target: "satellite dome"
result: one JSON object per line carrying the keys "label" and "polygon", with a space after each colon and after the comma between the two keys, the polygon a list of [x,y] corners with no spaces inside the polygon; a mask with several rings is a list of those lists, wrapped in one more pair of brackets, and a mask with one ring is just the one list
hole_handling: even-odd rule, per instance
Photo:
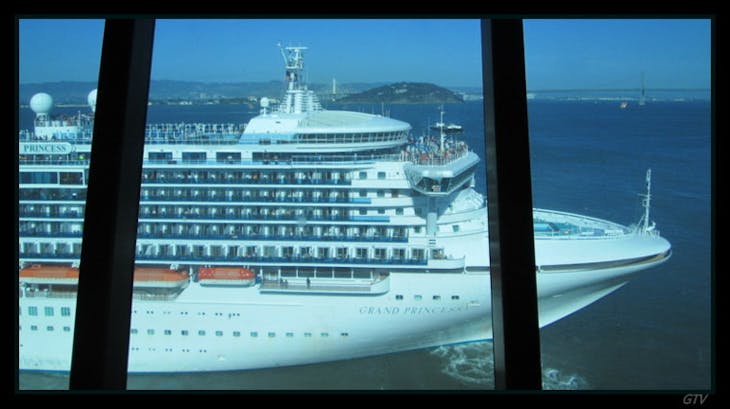
{"label": "satellite dome", "polygon": [[45,93],[37,93],[31,98],[30,103],[30,108],[35,112],[37,116],[46,115],[50,112],[53,107],[53,98],[49,94]]}
{"label": "satellite dome", "polygon": [[266,97],[262,97],[260,101],[260,103],[261,107],[265,108],[269,106],[270,102],[268,98]]}
{"label": "satellite dome", "polygon": [[95,112],[96,103],[97,95],[97,89],[93,89],[88,95],[87,98],[87,102],[93,112]]}

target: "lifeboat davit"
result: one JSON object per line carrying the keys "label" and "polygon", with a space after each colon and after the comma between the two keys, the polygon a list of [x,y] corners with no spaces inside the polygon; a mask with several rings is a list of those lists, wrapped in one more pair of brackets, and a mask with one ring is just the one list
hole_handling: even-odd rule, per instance
{"label": "lifeboat davit", "polygon": [[249,286],[255,284],[256,274],[249,269],[237,267],[206,267],[198,269],[198,278],[201,285],[232,286]]}
{"label": "lifeboat davit", "polygon": [[78,268],[63,266],[45,266],[37,264],[21,269],[19,274],[20,282],[30,284],[45,284],[78,285],[79,270]]}

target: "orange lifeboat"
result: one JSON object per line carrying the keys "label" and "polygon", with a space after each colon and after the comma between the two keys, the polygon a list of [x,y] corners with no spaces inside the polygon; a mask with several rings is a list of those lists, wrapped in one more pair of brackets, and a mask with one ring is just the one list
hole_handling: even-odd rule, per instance
{"label": "orange lifeboat", "polygon": [[188,281],[188,275],[185,273],[170,269],[142,267],[135,268],[134,277],[134,288],[177,288],[184,287]]}
{"label": "orange lifeboat", "polygon": [[249,286],[255,284],[256,274],[249,269],[237,267],[214,267],[210,268],[200,268],[198,271],[198,277],[201,285],[213,285],[236,286]]}
{"label": "orange lifeboat", "polygon": [[[37,264],[20,270],[19,277],[21,283],[50,285],[48,284],[78,285],[79,269],[74,267],[60,266],[47,266]],[[188,281],[188,277],[186,273],[180,272],[175,270],[160,268],[136,268],[134,275],[134,288],[177,288],[184,287]]]}
{"label": "orange lifeboat", "polygon": [[45,266],[36,264],[26,268],[21,269],[19,274],[20,282],[30,284],[45,284],[78,285],[79,270],[78,268],[63,266]]}

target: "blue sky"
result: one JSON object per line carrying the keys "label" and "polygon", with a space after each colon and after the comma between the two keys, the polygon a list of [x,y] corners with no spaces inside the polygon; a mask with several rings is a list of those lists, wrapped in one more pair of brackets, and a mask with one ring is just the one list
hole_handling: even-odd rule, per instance
{"label": "blue sky", "polygon": [[[356,82],[391,82],[402,81],[431,82],[446,86],[475,86],[481,83],[480,25],[477,20],[158,20],[153,58],[152,79],[224,82],[280,80],[282,76],[282,60],[276,48],[277,43],[307,46],[306,65],[310,82],[329,82],[335,77],[339,83]],[[618,20],[525,20],[525,38],[528,90],[637,88],[640,82],[641,72],[645,73],[647,88],[710,88],[710,20]],[[103,27],[102,20],[21,20],[19,25],[20,43],[20,83],[32,83],[54,81],[93,81],[97,78]]]}

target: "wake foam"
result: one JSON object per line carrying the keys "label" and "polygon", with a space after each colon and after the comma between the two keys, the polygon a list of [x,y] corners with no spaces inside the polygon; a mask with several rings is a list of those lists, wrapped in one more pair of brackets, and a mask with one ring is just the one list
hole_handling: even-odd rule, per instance
{"label": "wake foam", "polygon": [[489,342],[477,342],[475,343],[441,346],[431,351],[432,355],[437,357],[442,360],[441,372],[450,377],[457,380],[466,386],[478,386],[494,388],[494,372],[492,344]]}
{"label": "wake foam", "polygon": [[[458,381],[466,387],[473,387],[494,388],[494,367],[493,344],[489,342],[476,342],[474,343],[440,346],[429,353],[441,360],[441,372],[446,375]],[[543,367],[542,375],[543,390],[577,390],[590,388],[588,382],[578,374],[568,374],[557,368]]]}

